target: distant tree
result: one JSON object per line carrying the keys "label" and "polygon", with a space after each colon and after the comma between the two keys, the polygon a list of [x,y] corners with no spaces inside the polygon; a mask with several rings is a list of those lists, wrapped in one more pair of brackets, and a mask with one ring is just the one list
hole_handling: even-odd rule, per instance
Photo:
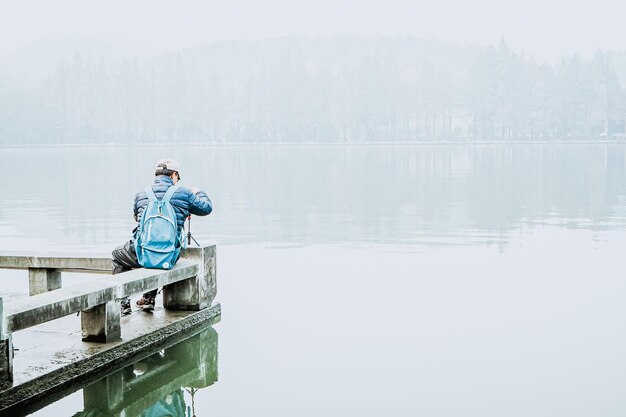
{"label": "distant tree", "polygon": [[9,79],[0,79],[0,143],[77,143],[194,142],[344,142],[460,140],[496,140],[608,138],[625,131],[626,98],[618,77],[624,76],[626,58],[598,51],[591,60],[569,55],[555,65],[541,64],[532,57],[513,51],[503,39],[497,46],[481,47],[405,38],[340,36],[320,39],[289,37],[257,42],[220,42],[162,55],[144,62],[132,57],[113,67],[105,67],[105,57],[82,54],[61,58],[55,70],[42,82],[27,88],[14,86]]}

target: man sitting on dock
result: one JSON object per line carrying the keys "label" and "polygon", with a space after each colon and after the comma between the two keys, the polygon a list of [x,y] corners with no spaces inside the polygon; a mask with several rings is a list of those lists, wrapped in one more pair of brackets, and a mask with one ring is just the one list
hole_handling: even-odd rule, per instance
{"label": "man sitting on dock", "polygon": [[[182,235],[185,219],[191,214],[202,216],[210,214],[212,210],[212,204],[207,194],[196,187],[190,189],[180,185],[171,196],[170,202],[176,214],[177,232],[178,237]],[[138,236],[139,225],[143,214],[149,202],[149,198],[146,192],[142,190],[136,194],[134,201],[134,217],[138,224],[133,233],[133,239],[114,249],[112,253],[113,267],[113,275],[141,267],[137,258],[134,241]],[[154,181],[151,187],[157,200],[162,200],[169,188],[177,184],[180,179],[180,167],[177,161],[168,157],[157,162]],[[153,310],[157,289],[144,293],[142,298],[136,302],[137,306],[145,311]],[[130,299],[126,297],[121,303],[122,313],[128,315],[131,311]]]}

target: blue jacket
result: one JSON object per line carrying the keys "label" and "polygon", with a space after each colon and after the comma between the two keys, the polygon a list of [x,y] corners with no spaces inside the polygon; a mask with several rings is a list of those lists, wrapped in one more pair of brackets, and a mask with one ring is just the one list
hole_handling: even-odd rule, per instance
{"label": "blue jacket", "polygon": [[[170,201],[176,213],[178,230],[180,234],[186,219],[190,213],[195,215],[204,216],[212,213],[212,205],[211,201],[205,192],[201,191],[194,195],[189,188],[180,186],[173,195]],[[152,187],[157,198],[161,200],[168,188],[174,184],[170,177],[164,175],[160,175],[155,177]],[[136,194],[134,201],[134,215],[136,220],[140,221],[143,213],[149,201],[148,197],[143,190]]]}

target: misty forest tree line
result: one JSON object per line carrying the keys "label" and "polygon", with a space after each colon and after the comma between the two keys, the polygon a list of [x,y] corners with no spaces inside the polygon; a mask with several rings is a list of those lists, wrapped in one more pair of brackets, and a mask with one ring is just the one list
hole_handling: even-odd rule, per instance
{"label": "misty forest tree line", "polygon": [[593,58],[565,57],[556,65],[538,63],[533,57],[512,51],[503,40],[498,47],[480,47],[409,38],[370,38],[349,36],[319,39],[285,38],[255,42],[223,42],[194,47],[146,60],[129,58],[115,68],[106,67],[104,57],[86,53],[60,58],[57,68],[42,81],[28,87],[18,87],[0,78],[0,144],[43,143],[47,144],[185,142],[338,142],[343,143],[447,140],[605,139],[623,137],[626,99],[610,56],[598,51]]}

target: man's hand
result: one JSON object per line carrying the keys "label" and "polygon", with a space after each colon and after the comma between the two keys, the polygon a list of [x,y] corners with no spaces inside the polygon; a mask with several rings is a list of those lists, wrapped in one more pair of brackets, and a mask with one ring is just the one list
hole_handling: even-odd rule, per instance
{"label": "man's hand", "polygon": [[200,192],[200,189],[198,187],[194,186],[191,187],[191,192],[194,194],[198,194],[196,193]]}

